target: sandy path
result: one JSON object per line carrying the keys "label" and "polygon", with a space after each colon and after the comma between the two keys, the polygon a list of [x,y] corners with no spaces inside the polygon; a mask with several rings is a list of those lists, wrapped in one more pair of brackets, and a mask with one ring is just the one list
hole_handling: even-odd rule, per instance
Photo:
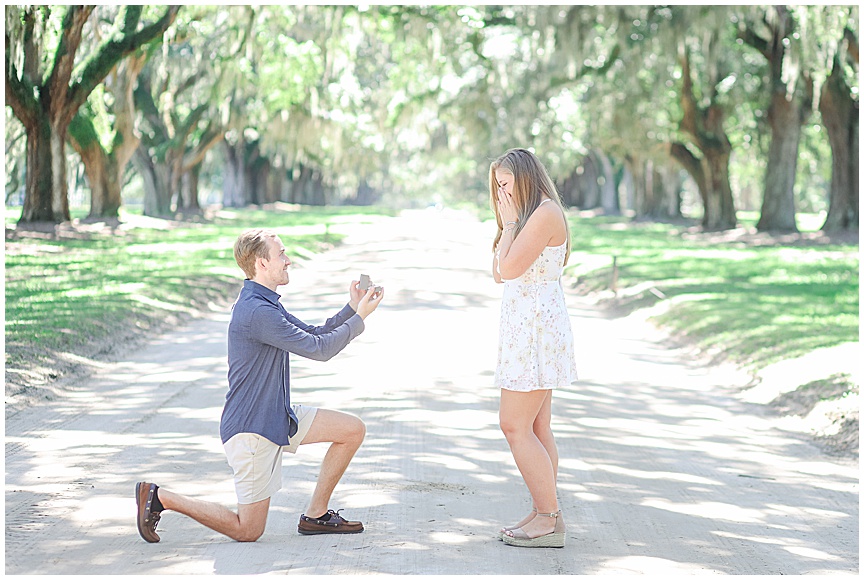
{"label": "sandy path", "polygon": [[776,428],[752,406],[732,396],[743,378],[732,372],[692,365],[684,353],[663,348],[648,327],[632,319],[607,320],[576,295],[567,296],[577,340],[581,384],[556,392],[553,420],[560,452],[560,500],[568,525],[568,546],[563,549],[527,550],[508,547],[493,538],[498,526],[518,520],[530,505],[497,423],[497,391],[491,387],[495,356],[499,288],[489,280],[489,228],[457,214],[419,211],[355,230],[340,248],[296,266],[284,300],[290,311],[316,324],[345,304],[349,279],[365,271],[388,289],[385,304],[368,320],[367,331],[334,360],[324,363],[293,358],[293,400],[355,412],[367,422],[367,440],[336,492],[333,506],[366,523],[367,531],[360,535],[301,537],[296,532],[297,517],[304,508],[326,446],[313,444],[284,462],[285,487],[274,497],[266,534],[255,544],[237,544],[175,513],[165,513],[159,527],[162,543],[147,545],[135,532],[133,482],[145,478],[182,493],[234,506],[233,486],[217,433],[225,388],[225,315],[221,312],[164,336],[92,377],[67,397],[20,412],[6,421],[6,574],[215,574],[282,573],[319,574],[858,574],[858,463],[822,456],[815,447]]}

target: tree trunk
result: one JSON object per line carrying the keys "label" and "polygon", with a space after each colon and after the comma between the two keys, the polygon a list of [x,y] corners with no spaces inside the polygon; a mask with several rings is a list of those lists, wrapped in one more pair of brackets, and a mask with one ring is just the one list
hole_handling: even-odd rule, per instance
{"label": "tree trunk", "polygon": [[[704,156],[700,159],[695,157],[683,144],[677,143],[672,144],[670,151],[672,155],[693,178],[697,185],[703,204],[704,212],[701,226],[708,231],[719,231],[735,227],[737,220],[729,177],[729,161],[731,146],[725,146],[722,142],[715,144],[705,140],[700,148]],[[721,135],[725,138],[725,133]]]}
{"label": "tree trunk", "polygon": [[737,220],[731,188],[729,174],[729,162],[731,147],[722,146],[718,147],[703,146],[705,157],[706,172],[708,176],[709,191],[708,202],[702,224],[703,228],[709,231],[719,231],[734,228],[737,224]]}
{"label": "tree trunk", "polygon": [[134,84],[146,61],[146,54],[142,51],[121,62],[113,73],[109,74],[104,84],[114,97],[115,136],[111,151],[103,152],[102,175],[97,177],[94,171],[87,168],[88,161],[79,150],[91,185],[91,208],[88,218],[115,218],[119,216],[119,209],[122,203],[122,184],[125,171],[140,142],[135,133],[135,112],[133,96]]}
{"label": "tree trunk", "polygon": [[632,158],[627,155],[622,173],[621,182],[621,186],[623,190],[624,198],[623,208],[630,210],[635,210],[635,182],[632,167],[631,168]]}
{"label": "tree trunk", "polygon": [[581,205],[581,199],[579,195],[578,182],[578,168],[576,168],[565,178],[560,183],[558,190],[566,207],[577,207]]}
{"label": "tree trunk", "polygon": [[200,175],[203,165],[199,163],[191,167],[184,175],[182,181],[182,210],[192,212],[200,212],[201,208],[199,198],[199,189]]}
{"label": "tree trunk", "polygon": [[691,73],[689,50],[684,46],[680,53],[683,83],[681,94],[682,116],[680,128],[690,136],[694,145],[702,154],[702,158],[698,159],[682,144],[673,144],[671,153],[691,174],[699,187],[704,209],[702,227],[707,230],[716,231],[734,228],[738,224],[729,179],[729,160],[732,148],[723,126],[724,114],[722,107],[718,104],[713,102],[704,107],[700,107],[694,94]]}
{"label": "tree trunk", "polygon": [[87,174],[91,185],[91,206],[88,218],[117,218],[119,214],[119,209],[122,203],[121,192],[122,174],[126,167],[120,168],[114,155],[109,155],[106,160],[106,165],[101,177],[103,181],[99,186],[99,193],[96,193],[91,176]]}
{"label": "tree trunk", "polygon": [[247,198],[245,190],[245,175],[244,150],[245,146],[242,139],[235,144],[232,144],[227,141],[223,141],[225,157],[225,171],[223,181],[223,206],[228,207],[242,207],[247,205]]}
{"label": "tree trunk", "polygon": [[762,213],[756,227],[760,231],[773,231],[796,232],[794,192],[801,127],[809,115],[812,104],[812,84],[806,75],[800,73],[791,80],[786,77],[788,64],[786,60],[790,37],[795,33],[796,21],[786,6],[776,5],[765,9],[774,13],[774,17],[766,22],[770,37],[765,39],[748,27],[741,33],[743,40],[761,52],[769,64],[771,100],[768,110],[768,119],[771,129],[771,139],[763,189]]}
{"label": "tree trunk", "polygon": [[5,70],[6,102],[26,128],[28,136],[28,182],[20,222],[49,221],[57,223],[69,220],[65,149],[67,130],[73,118],[96,86],[104,80],[116,63],[141,46],[162,35],[176,17],[179,6],[168,7],[160,20],[139,30],[138,25],[143,8],[139,6],[125,6],[117,19],[122,22],[123,34],[106,39],[79,70],[75,71],[75,58],[81,42],[83,28],[95,6],[70,6],[65,13],[59,32],[54,53],[46,56],[51,66],[46,76],[39,72],[40,56],[34,36],[37,8],[24,8],[19,14],[25,29],[23,40],[24,58],[20,79],[17,64],[10,61],[10,39],[7,32]]}
{"label": "tree trunk", "polygon": [[682,201],[682,182],[679,170],[668,164],[664,164],[658,172],[660,178],[659,182],[662,188],[662,203],[661,205],[663,217],[675,219],[682,217],[681,207]]}
{"label": "tree trunk", "polygon": [[640,161],[628,156],[626,171],[634,199],[633,205],[637,219],[667,220],[681,216],[681,192],[680,181],[674,171],[666,164],[659,165],[653,160]]}
{"label": "tree trunk", "polygon": [[174,164],[166,162],[158,163],[154,162],[142,145],[137,150],[133,159],[136,167],[142,177],[145,192],[144,199],[144,215],[155,217],[165,217],[172,215],[171,204],[176,180],[172,170]]}
{"label": "tree trunk", "polygon": [[819,108],[832,151],[832,173],[829,198],[829,208],[826,220],[821,229],[828,232],[857,229],[859,225],[859,103],[852,98],[850,89],[844,79],[840,63],[835,59],[833,70],[822,89]]}
{"label": "tree trunk", "polygon": [[247,151],[247,158],[245,164],[247,198],[250,203],[259,205],[269,203],[276,201],[272,194],[270,183],[271,163],[266,157],[262,156],[259,145],[255,143],[250,145]]}
{"label": "tree trunk", "polygon": [[643,215],[646,206],[645,175],[645,163],[642,159],[628,155],[625,161],[630,177],[630,181],[632,204],[631,206],[634,212],[634,217],[638,219]]}
{"label": "tree trunk", "polygon": [[107,154],[98,142],[92,141],[86,146],[82,146],[77,139],[70,139],[75,149],[81,158],[87,178],[91,193],[90,212],[87,219],[110,218],[116,218],[121,204],[121,172],[113,155]]}
{"label": "tree trunk", "polygon": [[282,186],[284,179],[284,170],[281,164],[272,164],[267,178],[268,196],[272,202],[276,202],[282,200]]}
{"label": "tree trunk", "polygon": [[670,147],[670,154],[672,158],[679,162],[682,166],[694,180],[704,207],[708,204],[707,197],[708,185],[704,167],[703,168],[702,160],[698,158],[682,143],[673,143]]}
{"label": "tree trunk", "polygon": [[662,186],[658,182],[660,178],[653,161],[647,160],[644,165],[643,175],[644,181],[643,192],[644,190],[643,202],[640,208],[639,214],[641,217],[652,218],[660,217],[661,213],[662,199]]}
{"label": "tree trunk", "polygon": [[604,215],[620,215],[620,204],[614,172],[610,161],[607,155],[600,150],[595,150],[594,155],[599,161],[599,166],[601,170],[602,183],[598,183],[600,194],[600,207],[602,208]]}
{"label": "tree trunk", "polygon": [[38,117],[31,126],[25,125],[27,136],[27,163],[26,194],[19,222],[50,222],[59,223],[71,220],[68,205],[65,154],[64,148],[65,140],[65,128],[52,127],[47,114]]}
{"label": "tree trunk", "polygon": [[309,197],[307,201],[308,205],[319,206],[323,206],[327,204],[327,197],[326,190],[323,179],[323,174],[318,170],[314,170],[312,178],[310,182],[311,187],[309,193]]}
{"label": "tree trunk", "polygon": [[118,166],[116,156],[106,151],[101,144],[91,117],[83,111],[79,111],[70,125],[68,133],[69,142],[81,158],[91,194],[90,212],[87,219],[110,218],[117,218],[121,201],[122,170]]}
{"label": "tree trunk", "polygon": [[594,209],[600,206],[599,171],[596,163],[593,157],[589,155],[584,160],[583,164],[584,170],[579,181],[579,185],[581,192],[582,205],[580,207],[583,209]]}
{"label": "tree trunk", "polygon": [[379,198],[378,192],[368,184],[367,178],[361,178],[358,184],[356,195],[351,203],[352,205],[363,206],[373,205]]}
{"label": "tree trunk", "polygon": [[772,96],[772,101],[767,112],[772,134],[765,176],[763,199],[760,218],[756,226],[759,231],[798,232],[795,217],[794,189],[801,129],[804,115],[802,104],[793,97],[791,101],[787,99],[784,85],[781,93],[778,87]]}

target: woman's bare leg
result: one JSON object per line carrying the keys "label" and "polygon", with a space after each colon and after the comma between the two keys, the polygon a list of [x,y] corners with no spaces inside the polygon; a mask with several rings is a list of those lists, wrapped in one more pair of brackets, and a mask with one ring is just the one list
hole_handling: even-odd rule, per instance
{"label": "woman's bare leg", "polygon": [[[516,392],[502,389],[499,416],[500,426],[507,440],[518,468],[528,488],[538,513],[552,513],[558,511],[556,482],[557,462],[557,450],[553,450],[552,456],[534,431],[534,424],[544,411],[544,405],[548,405],[547,398],[551,394],[547,391]],[[534,518],[521,528],[531,537],[553,532],[555,525],[555,518]]]}

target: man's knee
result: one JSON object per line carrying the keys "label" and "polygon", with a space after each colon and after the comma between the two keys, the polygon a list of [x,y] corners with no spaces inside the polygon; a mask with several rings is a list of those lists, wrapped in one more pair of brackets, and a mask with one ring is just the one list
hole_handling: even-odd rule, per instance
{"label": "man's knee", "polygon": [[266,525],[258,522],[242,526],[233,539],[239,542],[255,542],[263,535]]}
{"label": "man's knee", "polygon": [[230,534],[233,539],[239,542],[256,542],[263,534],[266,527],[267,517],[269,509],[270,498],[250,504],[242,504],[238,505],[238,513],[239,525],[234,533]]}
{"label": "man's knee", "polygon": [[241,531],[234,539],[239,542],[254,542],[258,540],[263,534],[263,530],[258,531]]}
{"label": "man's knee", "polygon": [[348,432],[348,442],[354,443],[359,446],[365,438],[366,430],[366,424],[358,417],[354,416],[350,416],[347,432]]}

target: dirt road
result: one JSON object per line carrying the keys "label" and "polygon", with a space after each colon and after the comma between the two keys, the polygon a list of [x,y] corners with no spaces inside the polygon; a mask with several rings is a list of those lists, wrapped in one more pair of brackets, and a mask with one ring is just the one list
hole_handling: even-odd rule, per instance
{"label": "dirt road", "polygon": [[295,266],[284,300],[290,311],[317,324],[344,304],[349,281],[364,271],[386,287],[386,301],[367,322],[367,331],[334,360],[324,363],[293,358],[293,401],[355,412],[367,423],[367,439],[335,494],[332,506],[367,524],[366,533],[341,537],[297,535],[296,524],[310,493],[325,446],[306,446],[284,462],[285,487],[274,497],[265,535],[255,544],[237,544],[177,514],[166,512],[159,527],[162,543],[146,544],[135,531],[134,482],[146,479],[182,493],[234,506],[233,485],[217,432],[226,385],[225,336],[227,313],[219,312],[162,337],[71,389],[68,397],[22,411],[6,420],[6,574],[574,574],[857,574],[859,569],[858,462],[825,457],[817,448],[778,429],[752,405],[733,396],[747,378],[727,369],[699,367],[682,352],[664,348],[649,327],[633,319],[608,320],[576,295],[567,296],[577,343],[580,384],[555,392],[553,421],[560,453],[560,501],[568,527],[566,548],[530,550],[508,547],[495,539],[496,529],[519,519],[531,506],[497,423],[497,391],[491,386],[495,360],[499,288],[488,278],[490,229],[460,214],[429,210],[381,220],[353,232],[340,248]]}

